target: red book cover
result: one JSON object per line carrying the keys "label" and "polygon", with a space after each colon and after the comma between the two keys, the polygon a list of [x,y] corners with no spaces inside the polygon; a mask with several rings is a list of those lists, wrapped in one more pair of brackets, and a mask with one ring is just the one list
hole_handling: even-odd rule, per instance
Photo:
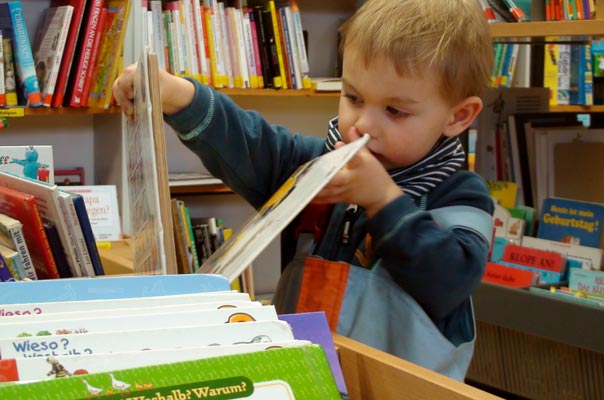
{"label": "red book cover", "polygon": [[81,24],[86,6],[87,0],[52,0],[50,6],[55,7],[66,5],[70,5],[74,7],[68,35],[65,43],[63,55],[55,87],[55,91],[53,96],[52,103],[52,107],[62,107],[64,96],[71,68]]}
{"label": "red book cover", "polygon": [[535,272],[502,265],[488,261],[482,280],[488,282],[499,284],[512,287],[528,287],[538,283],[538,274]]}
{"label": "red book cover", "polygon": [[531,248],[513,244],[509,244],[505,247],[502,261],[508,262],[554,272],[563,274],[565,271],[566,261],[564,256],[561,254],[553,251],[549,251]]}
{"label": "red book cover", "polygon": [[23,232],[38,279],[55,279],[60,277],[52,254],[34,196],[2,186],[0,186],[0,212],[20,221],[23,226]]}
{"label": "red book cover", "polygon": [[98,58],[99,50],[103,35],[102,34],[104,25],[105,25],[108,13],[106,8],[102,8],[97,27],[98,33],[96,34],[90,61],[90,66],[87,71],[80,106],[86,108],[88,101],[94,68],[94,67]]}
{"label": "red book cover", "polygon": [[68,89],[65,96],[69,96],[69,105],[73,107],[81,107],[85,83],[88,71],[93,69],[92,56],[94,46],[101,31],[98,27],[102,27],[100,14],[104,4],[104,0],[92,0],[92,2],[86,11],[86,15],[83,22],[85,22],[85,28],[81,36],[83,41],[77,45],[82,47],[77,56],[77,60],[74,59],[74,64],[75,70],[73,75],[72,73],[73,87],[70,94]]}

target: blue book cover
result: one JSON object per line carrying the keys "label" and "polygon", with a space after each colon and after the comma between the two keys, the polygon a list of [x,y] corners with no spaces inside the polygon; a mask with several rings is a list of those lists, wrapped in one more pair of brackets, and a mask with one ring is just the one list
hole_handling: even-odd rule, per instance
{"label": "blue book cover", "polygon": [[69,301],[111,299],[145,297],[223,291],[231,291],[230,285],[224,276],[209,274],[188,274],[184,275],[121,276],[107,276],[96,278],[78,278],[9,282],[0,282],[0,304],[38,303],[62,301]]}
{"label": "blue book cover", "polygon": [[0,26],[2,29],[3,37],[11,38],[13,43],[13,52],[16,70],[20,85],[28,105],[32,107],[42,106],[42,102],[39,82],[36,73],[34,60],[22,5],[20,1],[11,1],[9,2],[0,4]]}
{"label": "blue book cover", "polygon": [[51,250],[52,254],[54,258],[57,269],[61,278],[69,278],[73,276],[71,272],[70,267],[61,243],[59,233],[55,223],[47,219],[43,219],[43,225]]}
{"label": "blue book cover", "polygon": [[94,235],[86,208],[84,198],[80,195],[67,192],[65,193],[69,193],[73,200],[73,202],[82,231],[94,270],[96,276],[105,275],[104,271]]}
{"label": "blue book cover", "polygon": [[557,198],[546,198],[543,203],[537,235],[540,238],[598,248],[602,247],[604,216],[604,204]]}

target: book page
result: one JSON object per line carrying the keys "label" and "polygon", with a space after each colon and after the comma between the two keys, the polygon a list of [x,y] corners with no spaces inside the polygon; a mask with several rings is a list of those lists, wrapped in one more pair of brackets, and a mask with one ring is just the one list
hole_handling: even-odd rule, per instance
{"label": "book page", "polygon": [[335,175],[370,138],[366,133],[363,137],[340,148],[316,158],[300,166],[291,176],[273,195],[254,216],[250,218],[247,222],[202,265],[198,272],[203,273],[217,273],[226,276],[229,282],[233,282],[255,258],[304,208]]}

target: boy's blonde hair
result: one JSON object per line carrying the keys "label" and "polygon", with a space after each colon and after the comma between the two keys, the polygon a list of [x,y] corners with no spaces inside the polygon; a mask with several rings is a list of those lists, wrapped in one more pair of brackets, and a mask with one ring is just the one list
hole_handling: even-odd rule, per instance
{"label": "boy's blonde hair", "polygon": [[368,65],[376,60],[392,60],[399,74],[421,77],[423,72],[429,69],[435,71],[441,79],[440,88],[442,96],[453,104],[470,96],[480,95],[483,89],[487,87],[493,62],[493,53],[491,39],[486,19],[476,0],[367,0],[365,4],[341,27],[340,31],[342,36],[340,50],[344,55],[344,50],[351,48],[358,52],[363,62]]}

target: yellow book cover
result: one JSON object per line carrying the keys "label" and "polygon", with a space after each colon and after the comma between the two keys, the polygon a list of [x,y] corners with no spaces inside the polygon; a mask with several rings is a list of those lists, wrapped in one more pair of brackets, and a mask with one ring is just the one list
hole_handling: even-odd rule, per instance
{"label": "yellow book cover", "polygon": [[99,53],[98,60],[93,73],[93,82],[89,98],[88,106],[92,108],[108,108],[111,100],[111,89],[113,82],[117,76],[119,63],[123,48],[125,34],[131,6],[131,2],[126,0],[110,0],[105,3],[108,12],[107,15],[108,28],[104,36],[104,40]]}
{"label": "yellow book cover", "polygon": [[268,4],[271,15],[272,24],[274,33],[275,45],[277,52],[281,81],[282,81],[282,89],[288,89],[287,82],[287,76],[285,71],[284,54],[283,50],[281,46],[281,35],[277,18],[277,12],[274,0],[269,0]]}
{"label": "yellow book cover", "polygon": [[499,201],[499,204],[503,207],[509,209],[515,207],[517,198],[518,188],[517,184],[515,182],[497,181],[490,180],[486,181],[491,197]]}
{"label": "yellow book cover", "polygon": [[548,87],[550,91],[549,100],[550,98],[549,105],[557,105],[558,93],[558,60],[559,58],[558,45],[553,43],[549,43],[545,45],[544,64],[543,83],[544,87]]}

